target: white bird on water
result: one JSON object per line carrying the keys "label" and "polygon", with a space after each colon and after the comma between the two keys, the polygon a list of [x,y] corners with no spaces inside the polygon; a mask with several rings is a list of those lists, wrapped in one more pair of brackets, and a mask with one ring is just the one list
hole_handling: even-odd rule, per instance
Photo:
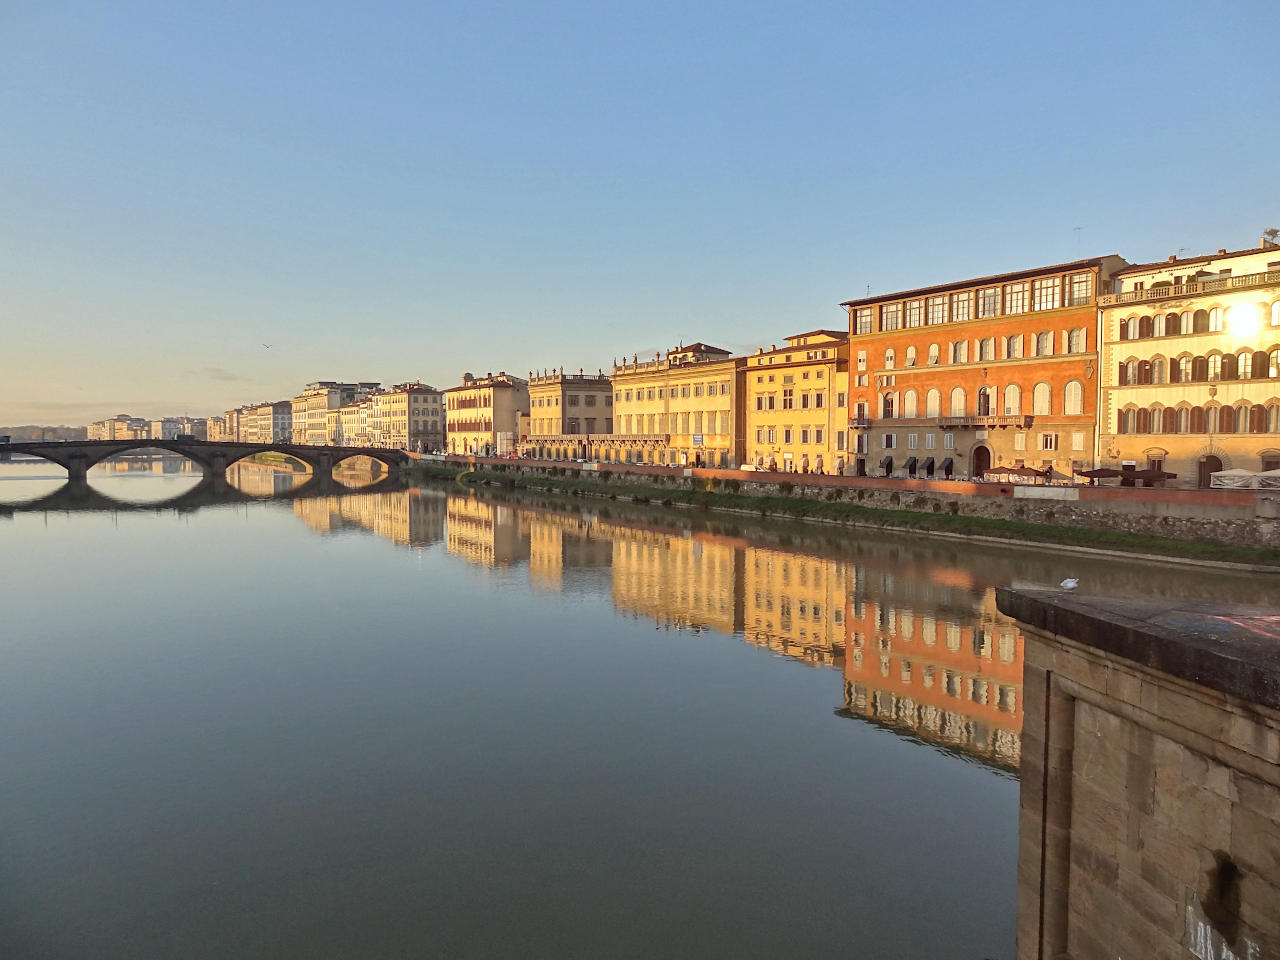
{"label": "white bird on water", "polygon": [[1073,578],[1063,579],[1060,585],[1061,588],[1069,591],[1074,589],[1078,586],[1079,580]]}

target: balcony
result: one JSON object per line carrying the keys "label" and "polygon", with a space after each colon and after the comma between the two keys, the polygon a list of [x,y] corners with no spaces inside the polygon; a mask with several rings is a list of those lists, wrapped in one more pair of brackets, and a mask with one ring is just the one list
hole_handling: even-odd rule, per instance
{"label": "balcony", "polygon": [[935,417],[894,417],[873,419],[869,418],[855,418],[852,422],[857,429],[866,430],[876,427],[890,429],[902,429],[935,427],[942,429],[970,429],[1005,428],[1030,429],[1034,422],[1034,415],[974,415]]}
{"label": "balcony", "polygon": [[1231,277],[1217,277],[1199,282],[1186,283],[1179,285],[1169,285],[1099,296],[1099,305],[1103,307],[1127,303],[1134,303],[1163,300],[1183,299],[1214,292],[1240,290],[1267,286],[1280,285],[1280,269],[1265,272]]}

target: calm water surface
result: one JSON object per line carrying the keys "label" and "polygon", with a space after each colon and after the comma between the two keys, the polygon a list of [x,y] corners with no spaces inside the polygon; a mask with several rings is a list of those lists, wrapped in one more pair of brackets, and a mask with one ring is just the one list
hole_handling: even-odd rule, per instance
{"label": "calm water surface", "polygon": [[1262,600],[1266,584],[1164,568],[794,525],[755,524],[617,504],[418,488],[310,496],[301,477],[243,465],[229,477],[241,492],[206,494],[199,477],[168,458],[95,467],[88,488],[68,496],[60,471],[35,461],[0,464],[0,501],[22,505],[0,510],[0,764],[0,958],[764,957],[1012,958],[1022,639],[994,607],[993,588],[1013,582],[1048,586],[1072,575],[1093,592]]}

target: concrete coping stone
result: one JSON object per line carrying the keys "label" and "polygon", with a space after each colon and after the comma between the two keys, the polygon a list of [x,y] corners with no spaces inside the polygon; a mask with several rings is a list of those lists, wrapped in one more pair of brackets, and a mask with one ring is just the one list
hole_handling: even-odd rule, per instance
{"label": "concrete coping stone", "polygon": [[1280,709],[1280,607],[1265,608],[1230,606],[1209,602],[1183,603],[1134,599],[1103,598],[1058,591],[1000,588],[996,595],[998,610],[1032,628],[1058,635],[1210,689],[1274,709]]}

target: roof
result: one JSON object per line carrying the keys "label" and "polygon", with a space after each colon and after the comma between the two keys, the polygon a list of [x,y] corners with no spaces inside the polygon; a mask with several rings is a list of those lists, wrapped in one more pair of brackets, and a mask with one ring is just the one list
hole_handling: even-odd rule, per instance
{"label": "roof", "polygon": [[1202,263],[1241,256],[1268,253],[1273,253],[1280,259],[1280,246],[1270,247],[1257,246],[1247,249],[1228,252],[1222,252],[1194,257],[1159,261],[1142,264],[1132,265],[1116,272],[1116,276],[1162,269],[1167,269],[1190,264]]}
{"label": "roof", "polygon": [[989,283],[1016,280],[1046,274],[1100,266],[1107,257],[1097,257],[1079,260],[975,278],[966,279],[952,282],[841,302],[840,306],[851,307],[867,305],[966,287],[979,286]]}
{"label": "roof", "polygon": [[819,329],[806,332],[789,335],[786,339],[795,339],[800,337],[804,337],[818,335],[825,335],[840,339],[848,339],[850,332],[846,329],[841,330]]}
{"label": "roof", "polygon": [[687,352],[708,353],[716,353],[725,355],[729,355],[730,351],[719,348],[700,342],[697,342],[692,344],[679,346],[671,349],[666,352],[670,353],[683,353]]}

